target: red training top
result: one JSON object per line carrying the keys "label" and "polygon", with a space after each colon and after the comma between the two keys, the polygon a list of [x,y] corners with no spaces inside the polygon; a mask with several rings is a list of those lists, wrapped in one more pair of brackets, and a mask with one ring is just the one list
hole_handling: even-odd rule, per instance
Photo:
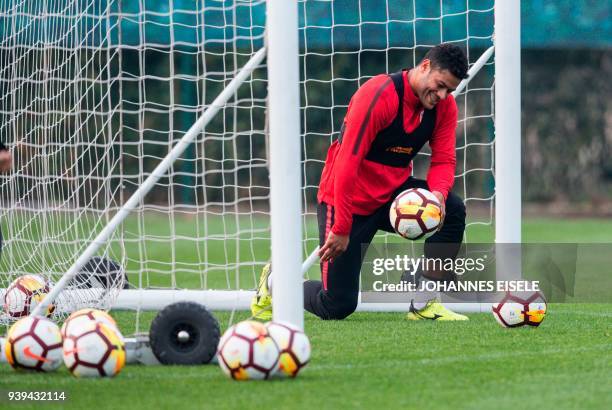
{"label": "red training top", "polygon": [[[412,165],[406,168],[394,167],[371,161],[365,158],[377,134],[389,126],[396,116],[399,108],[398,96],[393,83],[386,74],[381,74],[369,80],[358,89],[351,99],[347,113],[344,119],[342,142],[334,141],[329,148],[318,191],[318,201],[334,206],[335,210],[335,219],[332,231],[338,235],[349,235],[351,228],[353,214],[362,215],[370,215],[390,200],[392,193],[401,186],[412,173]],[[450,95],[445,99],[440,101],[436,106],[437,111],[434,130],[429,142],[431,149],[431,161],[427,176],[427,183],[432,191],[439,191],[446,197],[453,186],[456,162],[455,139],[458,111],[454,97]],[[404,87],[403,120],[404,130],[409,133],[416,129],[420,124],[424,108],[408,83],[408,72],[403,71]]]}

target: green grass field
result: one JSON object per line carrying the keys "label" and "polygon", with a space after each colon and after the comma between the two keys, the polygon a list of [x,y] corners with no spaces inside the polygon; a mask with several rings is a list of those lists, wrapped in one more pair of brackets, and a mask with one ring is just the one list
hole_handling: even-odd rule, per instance
{"label": "green grass field", "polygon": [[[292,408],[316,409],[331,408],[400,408],[507,409],[612,408],[612,304],[551,304],[545,321],[539,328],[503,329],[487,314],[472,314],[467,323],[407,322],[401,313],[357,313],[342,321],[325,322],[306,314],[306,329],[313,347],[312,361],[297,379],[260,382],[235,382],[226,378],[216,365],[193,367],[160,367],[128,366],[115,380],[76,380],[64,369],[54,374],[31,374],[14,372],[6,365],[0,366],[0,407],[5,408],[38,408],[42,406],[82,409],[119,408],[133,409]],[[523,229],[525,242],[612,242],[612,222],[603,220],[547,220],[526,220]],[[7,403],[6,392],[16,390],[65,390],[69,399],[61,404]],[[134,328],[134,314],[119,312],[114,315],[127,334]],[[228,313],[219,313],[219,320],[224,328],[230,320]],[[477,226],[473,234],[486,240],[489,234]],[[247,313],[240,313],[233,321],[248,317]],[[150,319],[153,314],[145,314],[144,321]]]}

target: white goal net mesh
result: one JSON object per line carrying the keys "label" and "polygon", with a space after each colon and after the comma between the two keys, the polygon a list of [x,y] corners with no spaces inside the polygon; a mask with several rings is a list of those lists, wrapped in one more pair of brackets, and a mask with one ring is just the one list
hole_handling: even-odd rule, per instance
{"label": "white goal net mesh", "polygon": [[[0,267],[0,289],[23,274],[38,274],[54,282],[60,277],[253,54],[264,45],[265,1],[227,1],[211,0],[159,2],[116,0],[0,0],[0,139],[13,153],[13,171],[0,177],[0,222],[4,239]],[[254,289],[259,272],[269,258],[269,186],[266,139],[266,68],[257,69],[137,208],[99,251],[99,256],[119,265],[120,269],[96,268],[92,285],[84,274],[72,287],[94,289],[71,296],[66,311],[82,306],[110,307],[127,273],[126,285],[133,289]],[[464,47],[472,64],[493,41],[493,1],[306,0],[299,1],[303,156],[304,254],[308,253],[319,243],[314,209],[319,178],[328,146],[337,136],[350,98],[358,86],[376,74],[413,66],[431,46],[450,41]],[[457,136],[457,175],[455,189],[475,212],[473,222],[491,224],[493,182],[493,69],[488,64],[457,98],[460,114]],[[426,170],[426,151],[416,162],[415,173],[421,177]]]}

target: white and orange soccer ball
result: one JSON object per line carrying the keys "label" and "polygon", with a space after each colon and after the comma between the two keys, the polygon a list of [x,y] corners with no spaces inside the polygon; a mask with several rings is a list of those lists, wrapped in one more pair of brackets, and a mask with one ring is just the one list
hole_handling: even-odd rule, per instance
{"label": "white and orange soccer ball", "polygon": [[436,196],[426,189],[418,188],[411,188],[400,193],[395,199],[390,207],[389,216],[391,225],[398,234],[407,239],[415,240],[427,238],[435,233],[439,226],[441,221],[441,206]]}
{"label": "white and orange soccer ball", "polygon": [[229,328],[220,339],[217,352],[219,365],[225,374],[236,380],[267,379],[278,371],[280,351],[276,343],[269,333],[265,325],[254,321],[243,321]]}
{"label": "white and orange soccer ball", "polygon": [[56,370],[62,363],[62,338],[59,327],[52,321],[44,317],[30,316],[21,319],[14,323],[9,329],[4,348],[7,361],[13,368],[46,372]]}
{"label": "white and orange soccer ball", "polygon": [[89,322],[100,322],[116,330],[119,330],[115,321],[107,312],[101,310],[90,308],[85,308],[74,312],[65,320],[61,328],[61,333],[64,338],[70,334],[81,331],[86,328],[86,324]]}
{"label": "white and orange soccer ball", "polygon": [[300,370],[310,361],[311,347],[310,342],[306,334],[299,328],[289,323],[283,322],[268,322],[266,326],[270,335],[274,339],[280,350],[279,365],[279,370],[277,374],[281,376],[296,377]]}
{"label": "white and orange soccer ball", "polygon": [[117,329],[97,321],[90,321],[83,324],[81,329],[75,329],[65,337],[63,347],[63,360],[69,371],[76,377],[111,377],[117,375],[125,365],[126,355],[123,338]]}
{"label": "white and orange soccer ball", "polygon": [[[4,296],[4,310],[11,318],[18,318],[28,316],[33,309],[41,302],[49,291],[50,287],[50,282],[40,275],[29,274],[21,276],[14,280],[8,287]],[[50,305],[46,308],[45,315],[50,316],[54,309],[54,305]]]}
{"label": "white and orange soccer ball", "polygon": [[546,316],[547,306],[544,296],[539,292],[534,292],[525,296],[507,292],[501,301],[492,305],[492,313],[498,323],[504,327],[511,328],[525,326],[531,326],[536,327],[540,325]]}

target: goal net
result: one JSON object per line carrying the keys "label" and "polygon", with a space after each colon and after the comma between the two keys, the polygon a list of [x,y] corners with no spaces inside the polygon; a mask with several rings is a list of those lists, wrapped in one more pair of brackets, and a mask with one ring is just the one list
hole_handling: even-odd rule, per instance
{"label": "goal net", "polygon": [[[0,222],[4,239],[0,264],[0,289],[24,274],[38,274],[55,283],[63,275],[243,67],[265,45],[266,1],[215,1],[211,0],[159,2],[114,0],[4,0],[0,2],[0,138],[13,153],[13,171],[0,177]],[[55,303],[58,318],[79,307],[127,307],[144,310],[184,297],[210,302],[212,308],[243,309],[261,270],[270,258],[269,187],[266,122],[267,76],[265,62],[251,72],[182,154],[97,251],[97,257],[120,268],[95,265],[89,274],[77,275]],[[315,206],[318,183],[329,143],[336,139],[351,96],[358,87],[374,75],[415,65],[429,48],[441,42],[453,42],[465,48],[471,65],[492,45],[494,1],[355,0],[303,0],[298,2],[301,80],[303,249],[305,257],[318,245]],[[493,219],[493,63],[489,60],[457,97],[458,108],[456,192],[464,198],[471,218],[467,235],[476,230],[479,239],[486,238]],[[415,175],[424,176],[428,154],[425,150],[415,161]],[[316,265],[307,273],[313,278],[319,274]],[[197,295],[182,290],[207,291]]]}

